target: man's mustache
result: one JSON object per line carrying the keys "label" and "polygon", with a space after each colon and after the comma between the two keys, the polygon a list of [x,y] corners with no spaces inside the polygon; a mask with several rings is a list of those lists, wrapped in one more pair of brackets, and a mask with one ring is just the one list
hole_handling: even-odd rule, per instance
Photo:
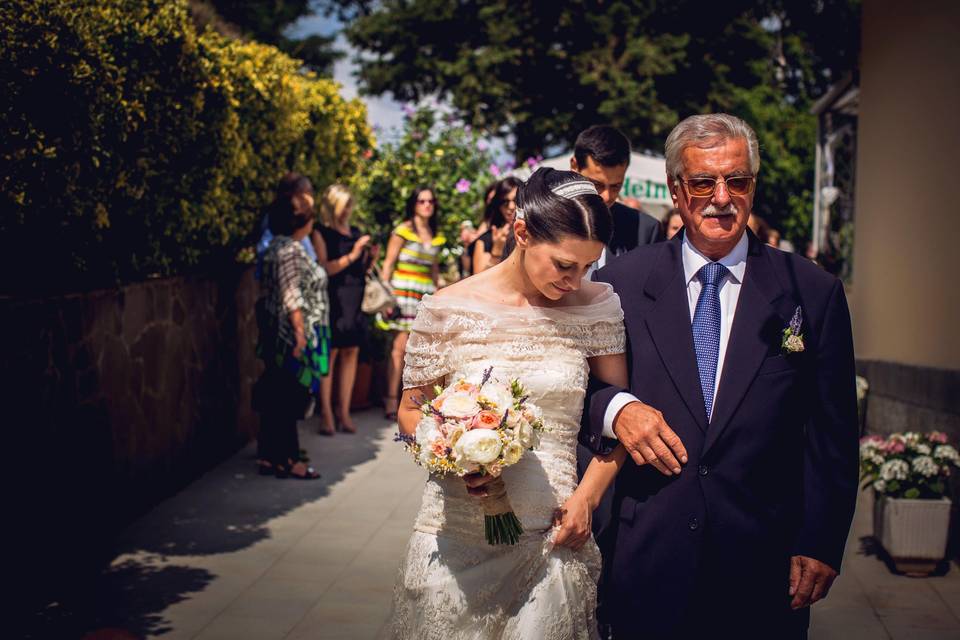
{"label": "man's mustache", "polygon": [[702,211],[702,215],[707,216],[737,215],[737,210],[733,203],[729,203],[725,207],[719,208],[712,204],[708,204]]}

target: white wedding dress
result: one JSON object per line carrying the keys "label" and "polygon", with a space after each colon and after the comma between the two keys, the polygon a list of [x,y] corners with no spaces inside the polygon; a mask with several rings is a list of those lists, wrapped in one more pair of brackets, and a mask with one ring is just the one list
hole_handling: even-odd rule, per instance
{"label": "white wedding dress", "polygon": [[526,453],[520,462],[502,472],[509,499],[525,531],[519,543],[513,546],[491,546],[485,541],[482,511],[478,499],[468,496],[463,479],[453,476],[429,478],[395,588],[392,628],[394,638],[451,640],[488,638],[562,640],[598,637],[595,613],[600,554],[592,538],[579,552],[550,544],[550,530],[554,511],[564,503],[577,486],[576,445],[588,372],[587,357],[624,352],[625,339],[619,298],[608,285],[585,282],[567,307],[515,307],[457,295],[425,296],[408,342],[403,380],[405,388],[448,383],[461,377],[478,376],[492,365],[494,377],[519,378],[544,415],[545,430],[540,447]]}

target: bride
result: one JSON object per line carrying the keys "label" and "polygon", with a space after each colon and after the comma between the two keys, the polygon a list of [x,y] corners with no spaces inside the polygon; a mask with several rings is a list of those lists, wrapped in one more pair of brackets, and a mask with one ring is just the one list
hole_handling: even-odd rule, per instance
{"label": "bride", "polygon": [[576,443],[588,373],[620,387],[627,387],[623,317],[618,297],[608,285],[582,280],[611,234],[611,215],[592,183],[572,172],[540,169],[520,188],[514,231],[516,250],[501,264],[424,298],[407,345],[399,423],[402,433],[413,434],[421,415],[414,398],[433,397],[433,385],[445,385],[455,378],[477,376],[490,365],[503,376],[518,377],[542,412],[545,428],[540,446],[502,473],[512,506],[525,531],[518,545],[490,546],[485,540],[480,496],[489,477],[430,476],[395,588],[393,637],[407,639],[545,638],[551,640],[598,637],[595,615],[600,556],[590,530],[591,513],[623,463],[625,454],[621,445],[608,457],[595,456],[578,487],[576,469]]}

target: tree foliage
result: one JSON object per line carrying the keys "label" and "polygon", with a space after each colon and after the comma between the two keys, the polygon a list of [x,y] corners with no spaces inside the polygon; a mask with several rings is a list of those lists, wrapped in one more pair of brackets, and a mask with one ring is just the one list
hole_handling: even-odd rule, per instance
{"label": "tree foliage", "polygon": [[315,34],[302,38],[292,38],[286,35],[289,28],[300,19],[314,14],[313,3],[309,0],[271,0],[267,2],[260,0],[195,0],[211,4],[218,15],[240,30],[242,35],[263,43],[274,45],[290,55],[302,61],[315,72],[325,75],[331,75],[334,63],[345,55],[333,47],[335,36]]}
{"label": "tree foliage", "polygon": [[429,106],[414,110],[409,108],[397,140],[383,144],[376,150],[369,153],[369,163],[357,173],[353,186],[359,196],[357,217],[364,228],[372,232],[380,243],[385,242],[391,230],[403,219],[406,200],[417,187],[426,186],[432,188],[436,197],[440,231],[448,240],[445,258],[461,249],[456,241],[463,220],[477,221],[481,214],[485,188],[500,174],[501,168],[494,165],[486,142],[480,139],[474,130],[448,116],[442,116]]}
{"label": "tree foliage", "polygon": [[387,0],[378,2],[331,0],[330,4],[356,19],[347,28],[348,39],[365,54],[358,58],[362,83],[369,94],[391,93],[402,100],[416,101],[433,94],[448,99],[460,116],[473,125],[513,138],[517,159],[550,149],[569,148],[578,131],[598,122],[611,122],[628,133],[636,148],[661,151],[668,131],[684,116],[721,109],[743,117],[756,127],[762,145],[762,174],[756,204],[758,213],[799,241],[808,232],[811,203],[815,122],[808,109],[838,75],[854,66],[859,43],[859,0],[811,0],[807,2],[733,0],[725,3],[588,0],[554,3],[525,0]]}
{"label": "tree foliage", "polygon": [[[211,31],[198,36],[183,3],[164,0],[5,0],[0,6],[0,130],[0,236],[5,240],[0,262],[4,291],[88,287],[185,272],[231,261],[256,227],[257,218],[282,173],[293,168],[309,175],[319,184],[351,178],[372,141],[363,104],[341,99],[336,84],[300,72],[300,64],[273,47],[227,39]],[[23,268],[41,261],[44,268]]]}

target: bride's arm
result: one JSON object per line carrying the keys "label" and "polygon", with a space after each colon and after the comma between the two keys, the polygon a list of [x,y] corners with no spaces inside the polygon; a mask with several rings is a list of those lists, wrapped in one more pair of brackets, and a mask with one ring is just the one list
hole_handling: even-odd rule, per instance
{"label": "bride's arm", "polygon": [[428,385],[403,390],[398,408],[397,415],[399,429],[401,434],[407,435],[411,435],[415,434],[417,425],[423,415],[420,408],[424,401],[432,400],[435,396],[433,387]]}
{"label": "bride's arm", "polygon": [[[595,454],[574,493],[563,505],[558,516],[560,528],[554,539],[555,544],[578,550],[588,541],[591,534],[592,514],[624,463],[626,456],[626,449],[619,442],[612,452],[605,456]],[[589,361],[592,375],[606,383],[623,388],[628,386],[627,366],[625,353],[592,357]]]}

